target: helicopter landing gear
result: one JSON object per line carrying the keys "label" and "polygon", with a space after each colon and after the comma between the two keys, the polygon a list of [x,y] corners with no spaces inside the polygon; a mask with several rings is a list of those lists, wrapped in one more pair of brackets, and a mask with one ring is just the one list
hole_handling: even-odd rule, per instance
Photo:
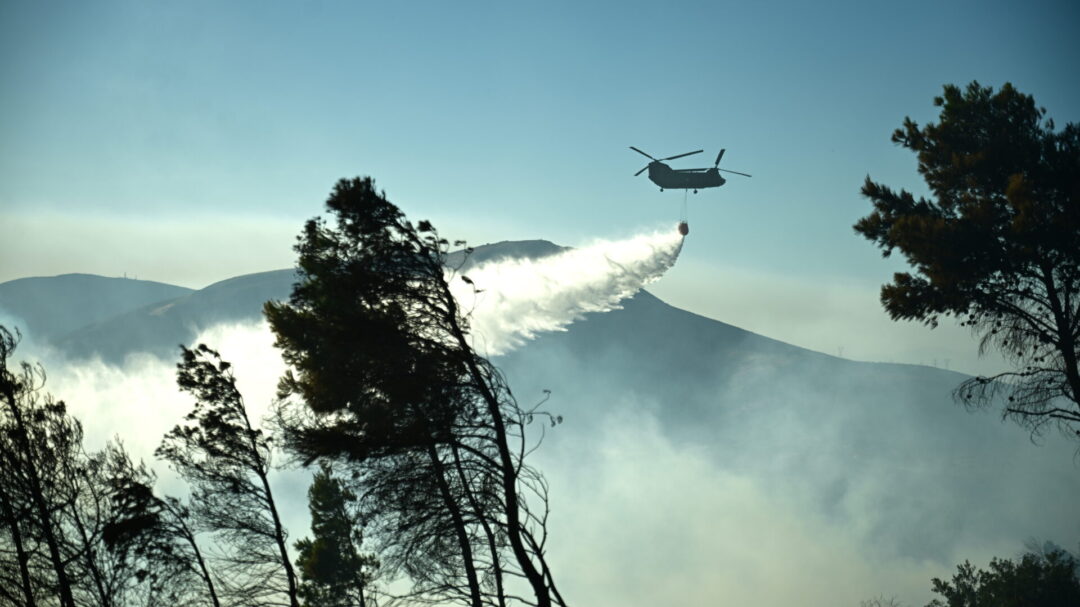
{"label": "helicopter landing gear", "polygon": [[665,190],[662,188],[660,188],[660,192],[662,192]]}
{"label": "helicopter landing gear", "polygon": [[697,191],[699,190],[695,189],[694,188],[693,193],[697,194],[699,192]]}

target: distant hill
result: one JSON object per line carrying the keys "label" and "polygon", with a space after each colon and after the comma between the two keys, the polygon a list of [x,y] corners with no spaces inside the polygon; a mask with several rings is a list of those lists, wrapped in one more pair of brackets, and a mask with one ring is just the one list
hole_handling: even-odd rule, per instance
{"label": "distant hill", "polygon": [[[869,531],[906,558],[947,558],[958,537],[981,541],[1006,535],[1035,522],[1024,513],[1039,507],[1059,525],[1066,520],[1070,532],[1080,532],[1080,521],[1066,515],[1066,504],[1080,501],[1080,473],[1073,461],[1073,446],[1052,435],[1044,446],[1034,446],[1025,431],[989,412],[968,412],[953,402],[950,393],[966,376],[926,366],[851,361],[786,344],[670,306],[645,291],[625,302],[624,309],[587,317],[564,332],[547,333],[498,361],[521,402],[536,402],[545,388],[553,391],[545,409],[565,416],[565,425],[548,433],[548,448],[579,451],[583,462],[602,457],[575,427],[601,433],[620,411],[648,411],[672,443],[707,457],[723,468],[756,477],[792,502],[806,504],[827,517],[843,520],[854,506],[874,512]],[[1025,530],[1015,542],[1026,541],[1034,532]],[[1056,496],[1052,504],[1042,504],[1043,496]]]}
{"label": "distant hill", "polygon": [[[201,330],[218,323],[254,320],[261,317],[263,304],[268,300],[287,300],[296,279],[296,271],[284,269],[240,276],[218,282],[197,291],[175,287],[169,298],[134,299],[127,306],[114,306],[112,313],[103,312],[79,324],[69,323],[60,330],[40,331],[54,315],[50,310],[43,311],[41,317],[27,323],[31,333],[45,338],[70,357],[78,359],[96,356],[113,363],[121,363],[126,355],[137,352],[147,352],[166,358],[176,356],[177,344],[189,344]],[[468,256],[464,269],[477,264],[511,258],[540,258],[565,249],[547,241],[534,240],[497,243],[475,247]],[[11,281],[12,293],[28,302],[44,294],[40,289],[52,279],[24,279],[34,281],[37,289],[24,291],[19,281]],[[450,266],[460,265],[465,256],[463,251],[451,253],[447,261]],[[125,292],[119,290],[101,299],[124,301]]]}
{"label": "distant hill", "polygon": [[189,344],[200,331],[216,324],[259,319],[265,301],[288,298],[296,278],[295,270],[277,270],[241,276],[221,281],[204,288],[167,301],[161,301],[119,314],[109,319],[80,328],[54,340],[58,348],[72,358],[85,358],[96,355],[107,361],[120,363],[128,353],[147,352],[166,358],[176,357],[178,344]]}
{"label": "distant hill", "polygon": [[[566,248],[544,240],[531,240],[527,241],[504,241],[474,247],[467,257],[466,268],[484,263],[498,261],[506,259],[538,259],[564,251]],[[455,251],[449,255],[446,264],[450,267],[458,267],[466,257],[463,251]]]}
{"label": "distant hill", "polygon": [[[1073,445],[1052,436],[1042,445],[1032,445],[1026,432],[990,413],[969,413],[952,402],[951,391],[965,377],[957,373],[923,366],[850,361],[784,343],[673,307],[643,290],[613,312],[589,315],[563,332],[547,333],[497,360],[522,404],[538,402],[544,389],[553,390],[545,409],[565,416],[565,424],[549,432],[545,452],[578,455],[581,461],[602,461],[598,438],[625,412],[646,411],[671,443],[710,460],[720,469],[752,477],[781,499],[831,521],[859,521],[859,533],[905,558],[951,560],[958,545],[1019,545],[1031,537],[1072,542],[1080,530],[1074,507],[1080,500],[1080,474],[1073,462]],[[219,322],[259,319],[264,301],[287,299],[296,276],[292,269],[235,277],[196,291],[141,281],[67,276],[14,281],[0,285],[0,302],[16,302],[32,333],[44,335],[75,360],[95,355],[119,363],[128,353],[149,352],[173,359],[178,343],[190,343],[197,332]],[[547,241],[501,242],[475,248],[469,262],[551,255],[563,249]]]}
{"label": "distant hill", "polygon": [[66,274],[52,277],[31,277],[0,283],[0,317],[9,316],[22,323],[20,330],[33,335],[35,339],[51,341],[82,327],[103,321],[139,307],[179,297],[191,293],[191,289],[152,281],[105,277],[85,274]]}

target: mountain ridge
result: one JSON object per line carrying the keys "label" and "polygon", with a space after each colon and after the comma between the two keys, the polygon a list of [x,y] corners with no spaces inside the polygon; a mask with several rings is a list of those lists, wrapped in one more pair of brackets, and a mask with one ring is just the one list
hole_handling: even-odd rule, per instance
{"label": "mountain ridge", "polygon": [[158,302],[162,302],[191,293],[192,289],[155,281],[101,276],[83,273],[70,273],[49,277],[27,277],[0,283],[0,315],[6,315],[27,324],[21,330],[31,333],[33,338],[49,342],[80,327],[96,323],[133,309]]}
{"label": "mountain ridge", "polygon": [[[546,389],[552,391],[545,408],[565,417],[565,425],[550,433],[543,453],[572,454],[574,461],[597,462],[609,457],[601,437],[624,416],[653,424],[669,443],[706,460],[722,472],[755,479],[765,490],[840,525],[860,512],[860,533],[904,558],[949,560],[957,546],[989,541],[1020,543],[1032,536],[1050,539],[1080,537],[1080,524],[1066,507],[1080,498],[1071,445],[1055,440],[1034,448],[1023,430],[987,415],[972,415],[952,402],[951,392],[964,375],[927,366],[853,361],[790,344],[677,308],[642,290],[611,312],[589,314],[563,331],[543,333],[516,350],[494,359],[522,402],[540,402]],[[175,361],[177,344],[189,344],[200,331],[216,323],[258,320],[266,300],[288,298],[296,270],[282,269],[234,277],[163,300],[124,304],[125,311],[59,336],[51,343],[75,364],[95,356],[119,366],[134,352],[147,352]],[[501,242],[474,248],[470,262],[554,254],[563,249],[548,241]],[[0,292],[11,292],[11,283],[3,283]]]}

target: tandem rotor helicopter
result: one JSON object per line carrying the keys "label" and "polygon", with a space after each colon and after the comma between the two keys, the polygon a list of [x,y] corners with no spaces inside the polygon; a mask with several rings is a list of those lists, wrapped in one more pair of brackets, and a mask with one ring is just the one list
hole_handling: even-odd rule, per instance
{"label": "tandem rotor helicopter", "polygon": [[699,150],[661,159],[657,159],[634,146],[630,146],[631,149],[649,158],[651,162],[634,175],[638,176],[647,169],[649,179],[661,188],[661,192],[665,189],[692,189],[695,195],[699,189],[723,186],[726,182],[719,172],[726,172],[751,177],[749,174],[718,168],[719,163],[726,150],[721,148],[712,168],[684,169],[673,169],[663,162],[704,152]]}

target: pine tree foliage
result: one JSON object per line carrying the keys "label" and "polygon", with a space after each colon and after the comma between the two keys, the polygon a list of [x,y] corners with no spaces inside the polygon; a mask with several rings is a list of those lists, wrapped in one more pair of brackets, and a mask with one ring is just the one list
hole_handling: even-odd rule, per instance
{"label": "pine tree foliage", "polygon": [[1031,552],[1016,560],[993,558],[987,569],[978,569],[966,561],[957,567],[957,573],[949,580],[934,578],[932,582],[933,592],[941,597],[930,602],[926,607],[1068,607],[1080,604],[1080,561],[1064,550],[1056,549],[1041,553]]}
{"label": "pine tree foliage", "polygon": [[377,558],[362,552],[364,523],[356,495],[346,487],[342,481],[335,477],[329,464],[322,462],[314,477],[308,492],[312,537],[299,540],[295,545],[298,555],[296,563],[301,579],[299,593],[306,607],[368,607],[379,565]]}
{"label": "pine tree foliage", "polygon": [[113,497],[115,514],[103,529],[102,540],[108,549],[144,564],[142,569],[135,571],[136,577],[149,579],[154,591],[153,602],[171,606],[206,605],[221,607],[202,549],[192,527],[193,520],[189,509],[176,497],[157,495],[153,488],[156,476],[141,463],[135,464],[121,447],[109,446],[108,453],[110,473],[105,480]]}
{"label": "pine tree foliage", "polygon": [[534,413],[520,408],[499,372],[468,344],[469,323],[450,291],[448,280],[466,280],[444,266],[450,244],[427,222],[412,223],[367,179],[340,180],[326,204],[334,223],[318,218],[308,221],[298,241],[300,279],[287,303],[270,303],[264,308],[290,371],[281,379],[279,394],[287,402],[296,398],[303,406],[283,409],[280,417],[289,448],[307,463],[322,458],[346,461],[356,477],[358,495],[371,515],[372,533],[384,571],[406,575],[413,584],[410,598],[417,601],[454,601],[474,607],[508,604],[505,578],[524,580],[534,599],[517,598],[521,603],[547,606],[561,601],[545,561],[546,488],[539,473],[524,464],[524,427]]}
{"label": "pine tree foliage", "polygon": [[0,605],[83,605],[104,607],[168,605],[174,607],[208,603],[182,552],[175,552],[176,538],[161,521],[162,509],[151,492],[155,476],[142,464],[133,462],[119,441],[112,441],[97,453],[85,452],[81,423],[67,412],[66,405],[43,391],[45,373],[41,367],[22,363],[15,372],[9,366],[18,338],[0,326],[0,394],[4,398],[0,416],[0,512]]}
{"label": "pine tree foliage", "polygon": [[78,564],[74,562],[63,524],[77,496],[67,493],[63,475],[74,468],[68,461],[77,457],[81,449],[81,425],[67,414],[66,405],[43,391],[45,373],[43,368],[23,362],[13,369],[13,358],[20,336],[0,325],[0,397],[3,409],[0,413],[0,459],[2,463],[3,504],[5,540],[10,538],[19,575],[16,584],[8,587],[20,589],[4,593],[16,604],[49,604],[55,596],[62,607],[74,607],[77,593],[85,589],[78,576]]}
{"label": "pine tree foliage", "polygon": [[269,483],[272,450],[269,437],[252,425],[229,362],[222,360],[218,353],[203,344],[194,349],[182,348],[182,359],[178,366],[178,386],[195,397],[196,402],[185,423],[168,432],[157,451],[158,456],[168,461],[190,485],[192,490],[192,512],[199,529],[212,533],[221,551],[214,559],[221,593],[227,594],[232,604],[283,605],[299,607],[295,576],[287,549],[287,534],[281,522]]}
{"label": "pine tree foliage", "polygon": [[942,316],[954,316],[981,338],[980,351],[998,350],[1013,367],[995,376],[975,378],[961,385],[954,396],[970,406],[984,406],[1001,396],[1006,402],[1005,413],[1036,432],[1049,422],[1080,433],[1080,141],[1080,126],[1069,124],[1059,131],[1033,99],[1006,83],[998,92],[973,82],[963,89],[950,84],[933,103],[941,108],[940,121],[921,127],[909,118],[892,136],[893,141],[918,154],[918,169],[933,196],[925,198],[866,179],[861,193],[872,201],[875,210],[854,225],[856,231],[879,246],[886,256],[899,249],[914,271],[897,273],[882,289],[881,301],[893,320],[916,320],[935,327]]}

